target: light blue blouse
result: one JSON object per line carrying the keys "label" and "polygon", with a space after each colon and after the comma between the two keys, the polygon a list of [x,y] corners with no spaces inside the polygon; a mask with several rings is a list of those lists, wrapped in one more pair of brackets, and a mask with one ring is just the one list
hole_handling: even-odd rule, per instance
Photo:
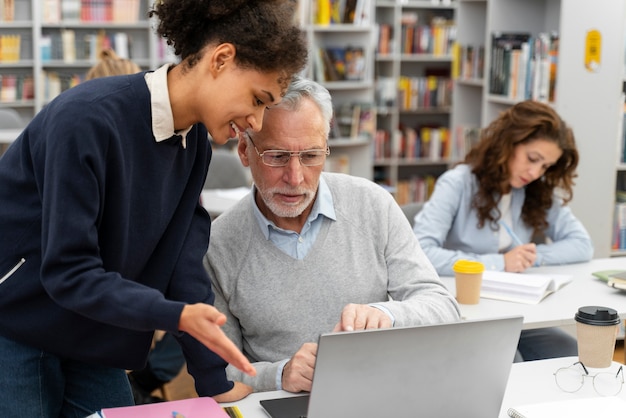
{"label": "light blue blouse", "polygon": [[[415,218],[414,231],[424,251],[441,276],[453,276],[452,265],[459,259],[476,260],[482,262],[487,270],[505,270],[504,254],[498,253],[499,229],[493,230],[489,223],[482,228],[478,228],[477,212],[471,207],[472,199],[478,189],[478,184],[468,165],[459,165],[438,177],[433,194]],[[556,196],[547,216],[548,228],[545,232],[549,243],[537,245],[537,257],[535,266],[565,264],[589,261],[593,255],[593,246],[590,236],[580,221],[574,216],[569,207],[562,205],[562,200]],[[512,189],[511,198],[512,231],[524,242],[530,242],[533,230],[522,222],[520,214],[525,197],[525,188]]]}

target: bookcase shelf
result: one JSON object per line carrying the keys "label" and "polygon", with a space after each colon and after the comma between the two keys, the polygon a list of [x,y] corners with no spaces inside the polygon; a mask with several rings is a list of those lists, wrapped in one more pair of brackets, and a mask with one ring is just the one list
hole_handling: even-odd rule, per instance
{"label": "bookcase shelf", "polygon": [[[357,19],[351,23],[339,22],[342,18],[330,16],[325,24],[318,22],[318,7],[330,7],[330,0],[301,0],[299,4],[300,10],[300,24],[307,37],[309,44],[309,65],[305,71],[305,75],[317,81],[328,89],[332,96],[336,117],[340,109],[348,107],[362,109],[359,113],[352,116],[350,122],[354,127],[349,135],[338,135],[339,129],[335,130],[329,141],[331,152],[326,169],[332,171],[340,171],[371,179],[373,175],[371,142],[374,132],[369,132],[358,128],[360,117],[365,111],[371,112],[374,99],[374,80],[372,67],[374,52],[372,40],[375,27],[372,20],[373,0],[361,0],[357,2],[362,9],[363,20]],[[350,55],[352,51],[356,51],[356,55]]]}
{"label": "bookcase shelf", "polygon": [[[71,46],[76,49],[84,47],[84,36],[89,35],[123,33],[128,39],[124,49],[128,51],[127,55],[112,45],[119,55],[128,57],[144,69],[154,68],[174,58],[167,54],[167,49],[155,34],[147,13],[152,2],[147,0],[101,2],[95,0],[91,3],[79,0],[12,0],[14,6],[12,16],[3,16],[0,20],[0,37],[7,35],[20,35],[19,52],[16,60],[8,60],[0,58],[0,77],[3,81],[0,85],[0,107],[11,107],[17,109],[24,120],[30,120],[51,98],[46,95],[46,77],[51,73],[58,73],[61,78],[74,78],[81,81],[86,73],[97,61],[97,51],[92,51],[88,59],[45,59],[43,51],[44,47],[42,39],[48,36],[57,37],[64,31],[73,31],[76,42]],[[71,8],[76,15],[75,19],[64,19]],[[116,10],[125,12],[115,15],[111,7],[122,4]],[[94,13],[90,14],[86,13],[81,17],[80,13],[88,8]],[[32,85],[32,91],[24,89],[23,83]],[[69,86],[62,83],[58,90],[62,91]],[[107,14],[97,15],[96,10]],[[103,5],[109,5],[107,13]]]}
{"label": "bookcase shelf", "polygon": [[454,17],[457,3],[442,4],[429,1],[377,1],[375,13],[377,28],[376,40],[377,50],[375,57],[376,97],[378,109],[377,132],[374,148],[374,180],[386,186],[394,195],[399,204],[426,200],[432,191],[433,180],[451,166],[449,134],[451,110],[452,45],[455,38]]}

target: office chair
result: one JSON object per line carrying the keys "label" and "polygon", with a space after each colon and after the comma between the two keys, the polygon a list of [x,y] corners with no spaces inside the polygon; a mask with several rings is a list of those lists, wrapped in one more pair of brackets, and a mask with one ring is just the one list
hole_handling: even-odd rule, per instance
{"label": "office chair", "polygon": [[412,228],[414,225],[414,221],[415,217],[421,210],[425,202],[412,202],[407,204],[401,205],[401,208],[408,220]]}
{"label": "office chair", "polygon": [[17,111],[11,108],[0,108],[0,129],[20,129],[24,128],[25,124],[21,117]]}
{"label": "office chair", "polygon": [[249,177],[248,169],[243,166],[239,158],[234,152],[223,149],[214,149],[206,180],[204,187],[206,189],[222,189],[242,187],[249,187],[251,184]]}

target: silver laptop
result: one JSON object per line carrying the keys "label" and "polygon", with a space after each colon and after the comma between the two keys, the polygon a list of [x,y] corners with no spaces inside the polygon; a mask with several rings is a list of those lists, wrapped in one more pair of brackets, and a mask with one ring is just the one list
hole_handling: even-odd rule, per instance
{"label": "silver laptop", "polygon": [[522,326],[522,316],[466,321],[444,324],[327,334],[320,336],[311,395],[259,401],[271,418],[326,418],[411,417],[445,418],[458,416],[483,418],[498,416]]}

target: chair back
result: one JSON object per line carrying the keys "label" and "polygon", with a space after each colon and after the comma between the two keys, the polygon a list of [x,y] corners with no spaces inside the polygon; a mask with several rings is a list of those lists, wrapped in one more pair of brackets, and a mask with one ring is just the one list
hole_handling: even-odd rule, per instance
{"label": "chair back", "polygon": [[247,187],[251,184],[249,177],[247,168],[243,166],[238,156],[234,153],[230,151],[222,149],[214,149],[206,180],[204,187],[206,189],[222,189],[242,187]]}
{"label": "chair back", "polygon": [[421,210],[424,204],[424,202],[412,202],[401,206],[401,208],[408,220],[412,228],[414,225],[414,221],[415,217]]}
{"label": "chair back", "polygon": [[21,129],[25,127],[25,124],[18,112],[14,109],[10,108],[0,108],[0,129]]}

